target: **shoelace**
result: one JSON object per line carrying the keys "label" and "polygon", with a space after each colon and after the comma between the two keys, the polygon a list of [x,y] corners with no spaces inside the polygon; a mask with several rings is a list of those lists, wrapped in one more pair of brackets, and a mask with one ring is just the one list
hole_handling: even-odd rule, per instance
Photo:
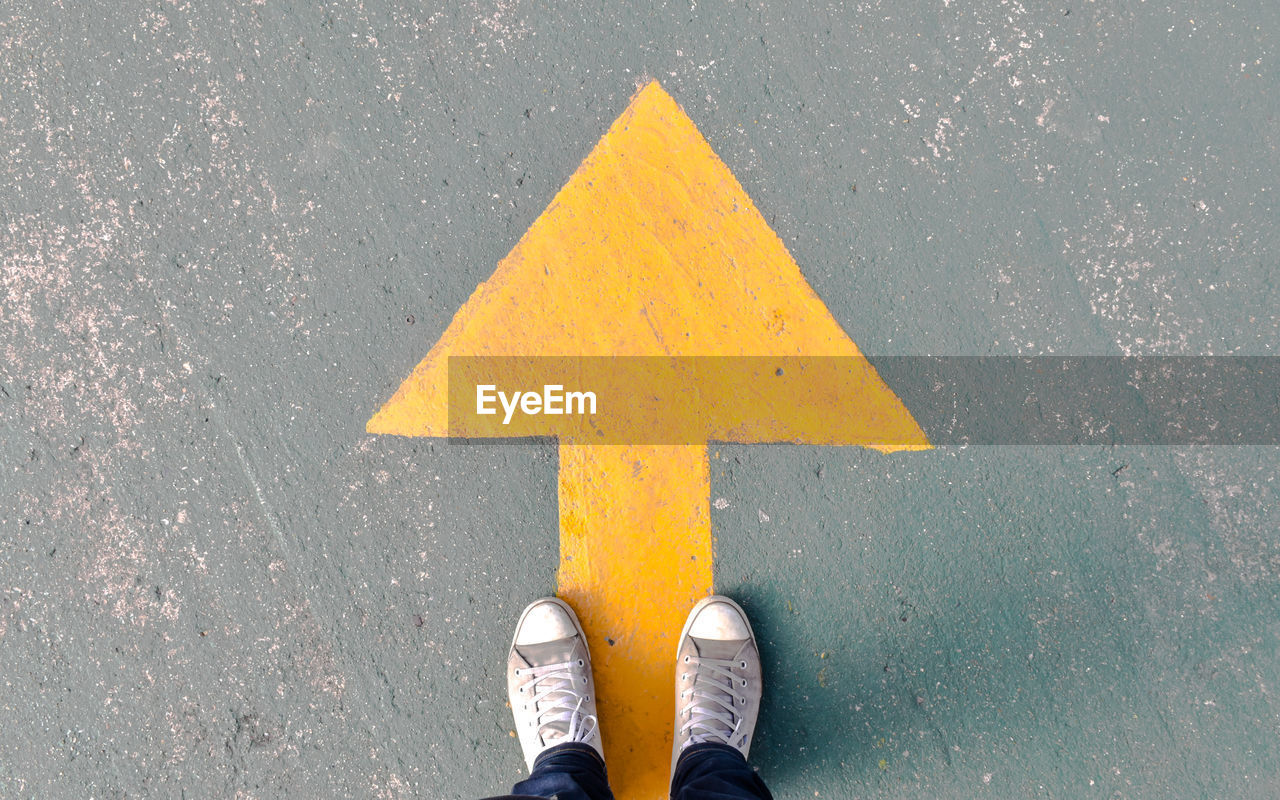
{"label": "shoelace", "polygon": [[[519,669],[514,672],[519,677],[532,676],[530,680],[521,687],[521,693],[531,693],[528,701],[537,711],[532,723],[536,726],[539,737],[544,742],[557,739],[563,742],[584,742],[593,735],[598,724],[596,716],[581,714],[581,707],[586,698],[575,687],[574,668],[581,669],[585,664],[580,660]],[[562,737],[556,728],[545,729],[556,723],[567,723],[567,730]],[[548,705],[540,708],[539,704],[545,701]]]}
{"label": "shoelace", "polygon": [[737,660],[704,658],[689,656],[686,664],[696,671],[694,685],[680,694],[682,699],[688,694],[692,697],[681,710],[681,717],[689,716],[680,731],[681,735],[689,734],[690,743],[713,741],[731,745],[743,720],[735,706],[745,703],[745,697],[739,690],[745,687],[745,679],[738,678],[732,671],[732,667],[741,663]]}

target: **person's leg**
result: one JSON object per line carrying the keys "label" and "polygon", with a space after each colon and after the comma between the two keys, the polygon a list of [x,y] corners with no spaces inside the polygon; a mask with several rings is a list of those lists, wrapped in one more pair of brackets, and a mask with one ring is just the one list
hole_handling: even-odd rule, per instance
{"label": "person's leg", "polygon": [[767,787],[746,761],[757,720],[762,694],[762,671],[757,643],[743,609],[727,597],[713,596],[698,603],[688,617],[678,645],[676,671],[676,718],[673,750],[671,796],[673,800],[772,800]]}
{"label": "person's leg", "polygon": [[614,800],[608,784],[603,760],[591,747],[578,743],[569,743],[551,748],[540,755],[529,778],[516,784],[513,788],[513,795],[490,800],[511,800],[515,798],[557,798],[561,800]]}
{"label": "person's leg", "polygon": [[771,794],[758,774],[750,767],[739,750],[724,744],[708,742],[692,745],[685,749],[679,758],[673,778],[671,796],[672,800],[772,800]]}
{"label": "person's leg", "polygon": [[507,797],[558,798],[562,800],[614,800],[607,782],[586,638],[570,606],[555,598],[543,598],[527,606],[520,619],[508,657],[508,695],[530,777],[516,785]]}

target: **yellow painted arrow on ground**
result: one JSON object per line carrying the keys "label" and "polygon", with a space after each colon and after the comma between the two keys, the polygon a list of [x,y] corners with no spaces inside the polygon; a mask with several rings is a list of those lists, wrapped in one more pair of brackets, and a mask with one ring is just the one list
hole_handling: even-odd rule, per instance
{"label": "yellow painted arrow on ground", "polygon": [[[655,81],[643,88],[488,281],[478,287],[433,348],[367,426],[370,433],[444,437],[450,435],[447,379],[452,356],[839,356],[858,364],[853,396],[796,399],[796,420],[754,419],[747,408],[724,438],[742,442],[781,441],[868,445],[882,450],[923,449],[929,442],[901,402],[882,382],[807,283],[787,250],[685,113]],[[618,798],[666,798],[672,734],[675,644],[687,610],[713,589],[707,441],[690,444],[587,444],[579,437],[561,439],[559,452],[560,594],[577,610],[588,634],[597,682],[602,733],[612,782]],[[834,434],[806,435],[827,419]]]}

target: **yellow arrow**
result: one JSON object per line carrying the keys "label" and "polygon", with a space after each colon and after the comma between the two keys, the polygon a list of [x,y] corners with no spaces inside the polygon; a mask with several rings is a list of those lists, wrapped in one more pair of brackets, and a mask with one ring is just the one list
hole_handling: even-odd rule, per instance
{"label": "yellow arrow", "polygon": [[[834,356],[861,359],[857,348],[809,286],[794,261],[734,177],[676,103],[655,81],[643,87],[520,242],[458,312],[441,338],[367,426],[370,433],[444,437],[450,435],[447,380],[450,356]],[[685,614],[697,599],[712,592],[712,545],[709,506],[709,471],[705,444],[592,445],[562,438],[559,451],[560,594],[576,608],[587,631],[596,675],[602,731],[612,782],[619,798],[666,798],[673,718],[673,652]],[[786,440],[862,444],[886,450],[927,448],[928,441],[901,402],[863,360],[855,397],[805,405]],[[808,437],[824,413],[834,424],[850,414],[864,420],[851,435]],[[777,441],[777,424],[748,422],[732,429],[734,441]]]}

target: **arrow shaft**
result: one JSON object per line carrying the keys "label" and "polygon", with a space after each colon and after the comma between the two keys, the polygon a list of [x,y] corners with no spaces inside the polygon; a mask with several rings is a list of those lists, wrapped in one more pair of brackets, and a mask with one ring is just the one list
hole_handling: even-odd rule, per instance
{"label": "arrow shaft", "polygon": [[674,658],[679,634],[688,611],[698,599],[712,593],[712,552],[707,451],[705,445],[559,445],[559,501],[561,556],[558,593],[576,609],[586,631],[593,663],[606,758],[614,791],[619,798],[666,799],[674,713]]}

